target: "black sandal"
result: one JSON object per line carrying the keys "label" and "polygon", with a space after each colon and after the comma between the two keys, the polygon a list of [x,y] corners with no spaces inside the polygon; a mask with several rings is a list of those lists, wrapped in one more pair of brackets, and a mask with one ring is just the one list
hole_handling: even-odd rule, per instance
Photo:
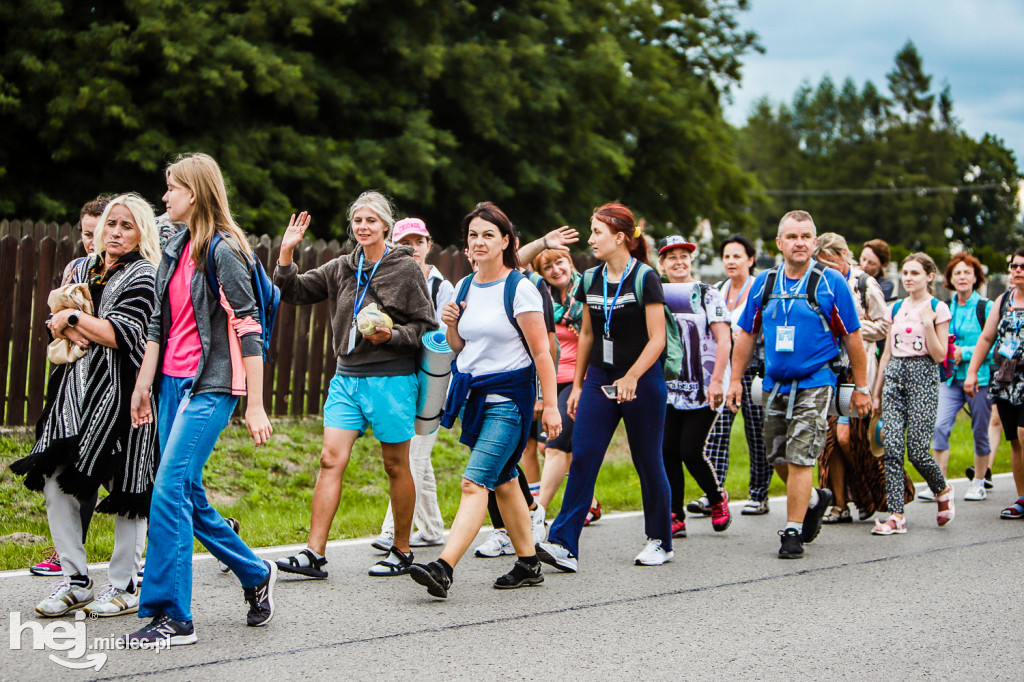
{"label": "black sandal", "polygon": [[370,568],[368,574],[375,577],[388,577],[408,574],[414,558],[413,551],[405,554],[392,545],[387,556],[379,561]]}
{"label": "black sandal", "polygon": [[326,558],[318,558],[310,549],[304,549],[299,554],[304,554],[308,558],[309,566],[301,566],[297,556],[290,556],[275,562],[281,571],[319,579],[326,579],[329,573],[323,568],[328,562]]}

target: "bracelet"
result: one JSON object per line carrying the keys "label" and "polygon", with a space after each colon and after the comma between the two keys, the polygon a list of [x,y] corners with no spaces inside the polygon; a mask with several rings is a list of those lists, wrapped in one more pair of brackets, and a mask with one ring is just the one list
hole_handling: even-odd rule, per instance
{"label": "bracelet", "polygon": [[546,239],[545,235],[542,239],[543,248],[546,250],[550,248]]}

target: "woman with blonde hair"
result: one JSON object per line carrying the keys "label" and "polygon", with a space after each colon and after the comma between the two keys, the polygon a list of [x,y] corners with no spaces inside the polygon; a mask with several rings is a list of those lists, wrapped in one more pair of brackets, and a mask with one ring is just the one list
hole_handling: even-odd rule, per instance
{"label": "woman with blonde hair", "polygon": [[[26,475],[25,486],[45,493],[48,520],[55,549],[60,555],[63,578],[55,584],[52,593],[35,607],[43,617],[56,617],[81,607],[96,617],[133,613],[139,605],[139,592],[136,576],[141,563],[155,469],[154,446],[155,434],[153,428],[132,429],[128,403],[145,348],[145,331],[156,304],[154,264],[161,259],[154,247],[157,237],[152,207],[136,194],[124,194],[110,201],[103,211],[94,238],[97,253],[80,261],[72,271],[70,282],[88,284],[94,314],[71,308],[58,311],[47,322],[54,339],[66,339],[89,352],[81,359],[59,367],[50,378],[57,384],[40,422],[38,439],[30,455],[10,465],[13,472]],[[101,484],[110,492],[95,511],[115,515],[115,540],[108,572],[109,585],[95,597],[84,545],[81,505],[93,501]]]}
{"label": "woman with blonde hair", "polygon": [[[170,220],[188,226],[167,241],[156,279],[159,305],[148,325],[148,343],[131,402],[133,425],[143,427],[157,421],[161,457],[152,499],[144,591],[138,613],[152,622],[126,637],[131,648],[191,644],[197,641],[191,613],[193,536],[239,578],[248,607],[247,625],[268,625],[273,615],[273,588],[277,566],[256,556],[208,501],[202,482],[203,468],[241,396],[246,395],[245,423],[256,446],[264,444],[273,432],[262,402],[263,361],[260,322],[252,285],[251,247],[230,213],[224,181],[218,164],[207,154],[190,154],[180,158],[166,168],[167,191],[163,198]],[[215,233],[221,236],[213,250],[217,287],[214,291],[207,274],[208,251]],[[151,387],[158,398],[156,418],[150,404]]]}

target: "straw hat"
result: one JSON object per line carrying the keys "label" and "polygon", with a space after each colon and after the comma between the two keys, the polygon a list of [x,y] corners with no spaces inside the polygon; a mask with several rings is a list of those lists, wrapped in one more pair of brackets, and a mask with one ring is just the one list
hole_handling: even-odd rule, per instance
{"label": "straw hat", "polygon": [[874,457],[879,458],[885,454],[882,437],[883,435],[884,423],[879,412],[875,412],[870,419],[868,425],[868,440],[871,453]]}

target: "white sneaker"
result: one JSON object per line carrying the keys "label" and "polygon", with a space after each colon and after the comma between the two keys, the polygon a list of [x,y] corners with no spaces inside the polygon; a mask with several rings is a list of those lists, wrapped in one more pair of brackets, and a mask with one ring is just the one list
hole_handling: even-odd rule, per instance
{"label": "white sneaker", "polygon": [[964,499],[968,501],[980,501],[986,499],[987,496],[983,479],[975,479],[970,482],[968,490],[965,494]]}
{"label": "white sneaker", "polygon": [[665,551],[662,547],[662,541],[654,539],[648,538],[645,548],[636,556],[635,564],[648,566],[661,565],[673,559],[674,555],[674,551]]}
{"label": "white sneaker", "polygon": [[71,583],[70,579],[66,577],[53,584],[50,596],[39,603],[35,608],[36,612],[45,617],[55,617],[60,616],[70,611],[81,608],[93,601],[93,583],[91,578],[86,586]]}
{"label": "white sneaker", "polygon": [[394,531],[389,531],[387,532],[383,532],[371,542],[371,547],[385,553],[389,553],[391,548],[394,544]]}
{"label": "white sneaker", "polygon": [[917,500],[924,502],[935,502],[935,495],[926,485],[923,491],[917,493]]}
{"label": "white sneaker", "polygon": [[555,543],[544,542],[535,545],[538,559],[542,562],[555,567],[564,572],[576,573],[578,569],[578,560],[567,548]]}
{"label": "white sneaker", "polygon": [[95,600],[83,609],[88,615],[96,617],[107,617],[128,614],[137,613],[140,598],[138,586],[134,593],[108,585]]}
{"label": "white sneaker", "polygon": [[443,534],[435,539],[424,535],[421,531],[417,530],[412,533],[409,540],[410,547],[421,547],[438,546],[444,544],[444,538]]}
{"label": "white sneaker", "polygon": [[546,541],[547,537],[547,525],[545,520],[546,510],[538,504],[536,509],[530,512],[531,516],[531,525],[533,541],[535,545]]}
{"label": "white sneaker", "polygon": [[477,547],[474,552],[475,556],[491,558],[503,555],[511,555],[516,553],[505,529],[494,529],[491,533],[486,541]]}

